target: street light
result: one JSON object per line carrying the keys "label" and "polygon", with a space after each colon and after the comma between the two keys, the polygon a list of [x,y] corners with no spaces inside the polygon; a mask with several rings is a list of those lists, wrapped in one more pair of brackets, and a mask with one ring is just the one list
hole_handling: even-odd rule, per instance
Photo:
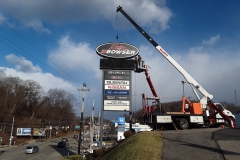
{"label": "street light", "polygon": [[184,85],[186,82],[185,81],[181,81],[183,86],[183,96],[185,96],[184,89]]}

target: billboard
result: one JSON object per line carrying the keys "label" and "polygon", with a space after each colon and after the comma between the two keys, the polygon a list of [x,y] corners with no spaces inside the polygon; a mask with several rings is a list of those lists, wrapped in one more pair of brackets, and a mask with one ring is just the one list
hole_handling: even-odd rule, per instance
{"label": "billboard", "polygon": [[45,128],[33,128],[33,136],[45,136]]}
{"label": "billboard", "polygon": [[16,135],[19,136],[30,136],[31,134],[31,128],[17,128],[17,132]]}
{"label": "billboard", "polygon": [[131,100],[130,96],[131,88],[131,71],[123,70],[104,70],[103,81],[103,103],[104,109],[102,110],[109,111],[129,111],[130,109],[130,105]]}

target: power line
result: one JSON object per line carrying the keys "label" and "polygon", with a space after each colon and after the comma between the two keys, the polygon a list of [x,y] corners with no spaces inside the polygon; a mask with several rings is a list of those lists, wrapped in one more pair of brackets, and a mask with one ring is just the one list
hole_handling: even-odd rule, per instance
{"label": "power line", "polygon": [[[24,55],[28,57],[28,56],[29,55],[30,56],[38,62],[39,62],[44,66],[46,67],[42,67],[49,71],[51,72],[51,71],[55,73],[61,77],[65,77],[64,76],[50,68],[51,67],[48,67],[40,61],[30,54],[25,51],[15,44],[8,39],[2,35],[0,33],[0,36],[4,38],[5,39],[18,48],[25,53]],[[23,56],[21,52],[12,46],[11,46],[2,40],[0,38],[0,42],[1,41],[9,47],[16,51],[18,53]],[[26,54],[28,54],[27,56]]]}
{"label": "power line", "polygon": [[33,48],[39,53],[53,64],[67,75],[77,82],[80,83],[79,81],[74,78],[65,71],[51,60],[42,53],[35,47],[23,37],[18,33],[11,27],[3,20],[0,18],[1,21],[9,28],[16,34],[21,38],[29,45]]}

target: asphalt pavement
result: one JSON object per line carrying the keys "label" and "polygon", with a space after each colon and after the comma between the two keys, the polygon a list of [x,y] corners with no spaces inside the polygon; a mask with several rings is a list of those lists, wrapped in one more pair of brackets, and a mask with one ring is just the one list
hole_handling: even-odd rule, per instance
{"label": "asphalt pavement", "polygon": [[216,141],[220,148],[225,159],[230,160],[236,160],[240,159],[240,128],[226,128],[224,129],[220,129],[213,132],[212,132],[213,134],[212,139]]}
{"label": "asphalt pavement", "polygon": [[163,141],[162,160],[190,160],[194,159],[203,160],[236,160],[240,159],[240,128],[206,128],[202,129],[181,130],[175,131],[162,131]]}

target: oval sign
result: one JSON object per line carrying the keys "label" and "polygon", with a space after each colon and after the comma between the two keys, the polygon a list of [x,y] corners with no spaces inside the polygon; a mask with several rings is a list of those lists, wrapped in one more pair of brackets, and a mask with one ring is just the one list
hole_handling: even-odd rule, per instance
{"label": "oval sign", "polygon": [[105,58],[109,58],[126,59],[131,58],[137,56],[139,52],[139,49],[136,47],[130,44],[126,43],[106,43],[99,45],[96,49],[96,53],[100,56],[104,57]]}

